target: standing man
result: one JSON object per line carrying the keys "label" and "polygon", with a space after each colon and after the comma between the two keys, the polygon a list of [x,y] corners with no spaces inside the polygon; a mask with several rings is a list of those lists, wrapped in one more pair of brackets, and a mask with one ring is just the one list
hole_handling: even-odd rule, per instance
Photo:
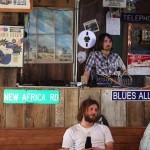
{"label": "standing man", "polygon": [[113,47],[113,42],[112,37],[111,35],[107,33],[104,33],[100,35],[97,42],[97,50],[95,51],[90,52],[90,53],[85,65],[85,68],[83,76],[87,78],[87,82],[89,80],[90,74],[93,67],[96,69],[96,74],[99,75],[109,75],[107,76],[113,75],[117,75],[117,69],[121,69],[122,72],[126,71],[126,67],[123,62],[119,55],[111,52]]}
{"label": "standing man", "polygon": [[92,99],[89,99],[85,100],[81,103],[77,117],[79,123],[67,129],[63,137],[63,141],[62,146],[63,149],[68,150],[72,148],[74,148],[74,150],[86,150],[85,147],[86,140],[87,136],[90,136],[91,138],[92,148],[88,148],[88,150],[113,150],[113,141],[111,133],[108,127],[107,126],[96,123],[98,119],[99,111],[99,105],[97,101]]}

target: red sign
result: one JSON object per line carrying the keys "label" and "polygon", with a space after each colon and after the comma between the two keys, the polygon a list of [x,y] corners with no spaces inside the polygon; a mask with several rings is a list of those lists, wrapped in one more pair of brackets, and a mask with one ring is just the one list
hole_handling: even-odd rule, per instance
{"label": "red sign", "polygon": [[150,55],[141,55],[133,54],[129,54],[128,57],[128,73],[132,75],[150,75]]}

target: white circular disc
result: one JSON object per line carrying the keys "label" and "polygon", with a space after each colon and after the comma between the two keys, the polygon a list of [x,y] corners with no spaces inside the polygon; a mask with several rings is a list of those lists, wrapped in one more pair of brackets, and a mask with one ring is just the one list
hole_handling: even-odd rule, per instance
{"label": "white circular disc", "polygon": [[86,52],[80,51],[79,53],[78,51],[77,57],[79,62],[82,63],[86,60]]}
{"label": "white circular disc", "polygon": [[92,31],[88,30],[85,30],[83,31],[79,34],[78,39],[77,39],[80,46],[84,48],[90,48],[94,46],[96,42],[96,37],[94,33]]}

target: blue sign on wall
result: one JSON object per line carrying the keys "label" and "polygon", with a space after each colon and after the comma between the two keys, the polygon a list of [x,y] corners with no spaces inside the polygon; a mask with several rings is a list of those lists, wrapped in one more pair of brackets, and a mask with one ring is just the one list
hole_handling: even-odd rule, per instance
{"label": "blue sign on wall", "polygon": [[3,102],[6,104],[59,104],[60,94],[59,90],[32,90],[16,89],[5,89],[4,92],[4,98]]}
{"label": "blue sign on wall", "polygon": [[150,23],[150,14],[144,14],[130,13],[122,13],[121,16],[121,21],[129,22],[138,23]]}
{"label": "blue sign on wall", "polygon": [[150,99],[150,90],[112,90],[111,97],[112,97],[112,101],[149,101]]}

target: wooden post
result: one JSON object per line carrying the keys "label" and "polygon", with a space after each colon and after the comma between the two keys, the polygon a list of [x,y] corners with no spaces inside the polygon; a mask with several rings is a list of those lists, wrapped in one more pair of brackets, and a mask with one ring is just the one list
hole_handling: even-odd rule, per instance
{"label": "wooden post", "polygon": [[[10,105],[4,105],[5,107],[4,106],[5,111],[3,112],[6,112],[5,116],[3,120],[6,123],[0,126],[3,127],[5,126],[6,128],[11,127],[23,127],[23,113],[21,113],[23,109],[23,105],[12,105],[8,104]],[[0,86],[3,87],[16,87],[17,73],[17,68],[4,67],[0,67]],[[0,13],[0,24],[3,25],[18,25],[18,13]],[[2,100],[3,102],[3,99]]]}

